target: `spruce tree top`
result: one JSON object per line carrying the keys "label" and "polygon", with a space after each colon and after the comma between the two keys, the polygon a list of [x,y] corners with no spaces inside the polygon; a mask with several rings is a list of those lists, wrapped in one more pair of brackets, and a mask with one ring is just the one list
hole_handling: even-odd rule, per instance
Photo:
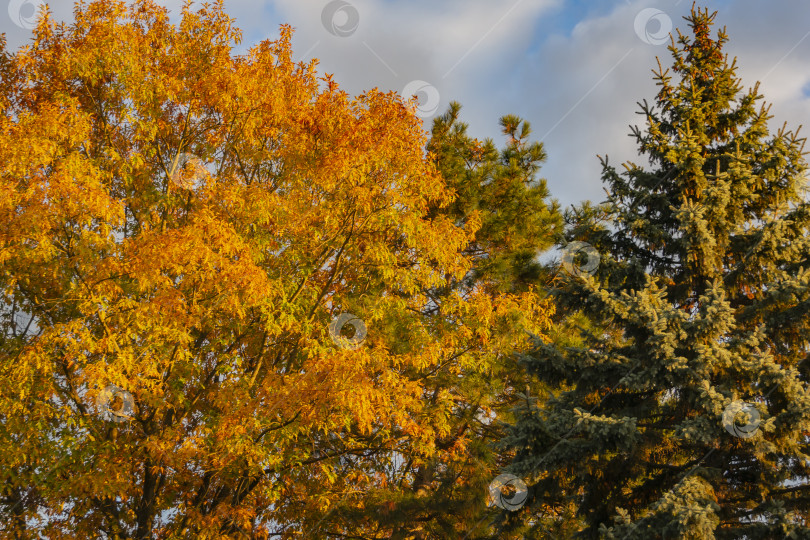
{"label": "spruce tree top", "polygon": [[[736,58],[732,62],[722,50],[728,38],[724,27],[713,39],[711,30],[716,14],[694,8],[687,18],[693,36],[678,34],[669,48],[674,61],[671,69],[653,71],[659,90],[654,106],[639,104],[648,124],[645,132],[632,127],[641,155],[645,155],[654,169],[650,172],[633,163],[625,164],[626,171],[620,175],[604,161],[603,179],[609,187],[617,231],[612,248],[625,258],[636,260],[653,275],[669,275],[678,286],[669,291],[669,299],[688,304],[694,303],[710,281],[721,276],[736,297],[756,295],[763,284],[775,278],[779,268],[800,257],[801,237],[808,221],[807,208],[802,202],[806,165],[803,156],[804,139],[783,127],[774,137],[768,133],[769,107],[762,103],[757,84],[743,93],[740,79],[736,75]],[[771,229],[769,225],[782,218],[779,232]]]}

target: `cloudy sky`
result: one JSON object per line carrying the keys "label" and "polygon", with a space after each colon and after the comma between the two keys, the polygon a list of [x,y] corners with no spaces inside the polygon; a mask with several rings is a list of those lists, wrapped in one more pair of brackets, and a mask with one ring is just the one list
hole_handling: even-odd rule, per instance
{"label": "cloudy sky", "polygon": [[[628,126],[641,122],[636,102],[656,95],[651,73],[657,55],[665,66],[671,63],[665,35],[670,28],[685,28],[683,17],[692,5],[688,0],[226,0],[227,8],[243,32],[242,49],[278,34],[279,24],[290,23],[295,29],[293,44],[297,60],[319,59],[321,72],[331,73],[344,90],[355,95],[374,87],[417,95],[420,100],[420,114],[428,125],[434,115],[443,112],[452,99],[463,104],[462,115],[473,135],[503,143],[497,120],[505,114],[517,114],[531,123],[535,139],[544,142],[549,157],[541,172],[548,181],[553,195],[564,205],[603,198],[597,154],[606,155],[617,164],[636,157]],[[718,12],[717,25],[726,26],[730,39],[727,52],[738,58],[739,73],[746,88],[760,80],[762,94],[772,103],[773,129],[787,121],[789,127],[810,126],[810,0],[705,0],[700,4]],[[0,12],[0,32],[6,33],[10,48],[18,47],[30,37],[29,25],[37,0],[0,0],[8,5],[7,12]],[[56,19],[71,20],[72,1],[54,0],[49,3]],[[170,9],[176,17],[181,1],[156,1]]]}

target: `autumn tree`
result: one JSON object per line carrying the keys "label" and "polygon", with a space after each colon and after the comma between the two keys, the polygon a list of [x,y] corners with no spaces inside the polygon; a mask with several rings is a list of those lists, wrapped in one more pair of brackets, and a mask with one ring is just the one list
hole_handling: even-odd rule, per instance
{"label": "autumn tree", "polygon": [[520,417],[504,443],[518,454],[510,468],[531,483],[531,498],[523,517],[535,519],[534,537],[547,538],[552,527],[582,520],[576,537],[628,539],[675,538],[711,539],[802,538],[810,535],[810,366],[807,361],[810,338],[810,207],[806,198],[804,139],[785,127],[771,134],[767,125],[770,115],[756,86],[744,91],[734,63],[722,51],[728,38],[724,28],[713,35],[714,14],[694,8],[686,19],[692,32],[673,37],[671,69],[658,68],[654,75],[660,89],[653,105],[641,104],[647,128],[631,132],[648,167],[627,162],[621,174],[604,159],[603,179],[610,199],[600,207],[588,206],[572,217],[576,232],[567,239],[592,243],[596,265],[585,264],[589,271],[568,273],[555,292],[558,305],[581,312],[592,324],[577,327],[576,344],[538,338],[535,349],[522,359],[537,381],[535,394],[521,405]]}
{"label": "autumn tree", "polygon": [[[458,287],[480,264],[466,252],[492,208],[465,209],[463,223],[447,210],[458,195],[423,151],[428,141],[420,121],[396,94],[373,90],[352,99],[327,76],[318,76],[315,62],[293,63],[288,26],[277,41],[264,41],[240,56],[233,52],[241,37],[220,1],[194,11],[186,4],[176,27],[164,9],[147,0],[130,3],[108,0],[76,5],[74,24],[54,24],[47,15],[37,25],[32,43],[15,53],[0,47],[0,286],[2,310],[0,413],[0,526],[6,536],[21,538],[315,538],[357,536],[387,538],[401,530],[401,520],[379,520],[435,484],[413,474],[439,463],[469,471],[469,449],[476,429],[458,429],[500,394],[488,389],[481,404],[473,400],[502,358],[547,327],[546,307],[525,283],[508,293],[482,286]],[[434,523],[438,530],[465,530],[464,517]],[[433,291],[442,291],[440,313],[428,313]],[[484,490],[474,490],[478,511],[484,513]],[[462,393],[449,380],[474,380]],[[516,170],[505,157],[503,171]]]}

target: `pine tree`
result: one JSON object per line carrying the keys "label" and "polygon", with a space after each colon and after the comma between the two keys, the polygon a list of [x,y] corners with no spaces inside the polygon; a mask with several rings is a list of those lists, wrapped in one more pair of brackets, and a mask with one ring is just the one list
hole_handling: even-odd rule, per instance
{"label": "pine tree", "polygon": [[[471,265],[465,277],[423,292],[431,300],[420,313],[440,331],[451,323],[447,311],[458,296],[465,298],[481,294],[497,305],[507,306],[505,298],[517,305],[542,305],[546,314],[553,312],[535,292],[546,276],[535,254],[551,247],[563,223],[557,202],[550,199],[545,180],[537,176],[546,155],[541,143],[529,140],[532,134],[530,124],[510,114],[499,121],[507,144],[499,149],[491,139],[480,140],[467,135],[468,125],[460,120],[461,105],[453,101],[446,113],[435,119],[426,148],[428,157],[455,196],[447,206],[433,205],[428,212],[429,219],[448,219],[461,228],[474,230],[473,238],[460,253]],[[386,496],[385,510],[362,518],[379,520],[381,530],[392,530],[391,538],[454,538],[466,535],[472,540],[487,532],[481,521],[496,512],[485,504],[488,487],[504,464],[492,447],[504,434],[503,421],[512,420],[511,411],[518,397],[517,389],[525,387],[526,373],[516,362],[508,346],[487,354],[459,349],[459,357],[436,369],[432,367],[416,375],[426,385],[425,401],[437,417],[447,418],[449,436],[432,441],[440,451],[431,459],[403,450],[404,467],[396,473],[402,480]],[[502,341],[507,337],[525,349],[528,345],[518,311],[512,309],[508,316],[505,310],[495,310],[500,317],[491,331]],[[452,395],[456,403],[452,410],[442,409],[442,395]],[[470,326],[470,332],[481,331]],[[463,326],[472,322],[461,320]]]}
{"label": "pine tree", "polygon": [[810,536],[810,408],[808,345],[810,338],[810,207],[804,197],[806,164],[803,153],[804,140],[784,126],[773,135],[766,124],[771,117],[756,86],[744,92],[733,62],[722,51],[728,38],[725,29],[711,33],[716,14],[693,7],[687,19],[692,35],[677,34],[669,48],[674,61],[671,70],[658,66],[654,76],[660,89],[654,104],[640,103],[647,129],[632,128],[640,155],[648,159],[650,168],[627,162],[621,174],[603,158],[603,179],[610,197],[604,205],[572,214],[568,240],[586,240],[598,253],[598,268],[565,276],[554,292],[559,305],[588,319],[568,342],[536,340],[536,347],[521,359],[535,379],[536,397],[527,396],[503,444],[517,454],[509,469],[530,484],[530,498],[522,517],[533,522],[535,538],[546,538],[552,528],[579,525],[578,538],[797,538]]}
{"label": "pine tree", "polygon": [[435,119],[427,149],[449,186],[457,196],[448,207],[434,207],[430,215],[446,215],[462,225],[475,213],[482,222],[474,240],[465,248],[465,254],[476,263],[462,287],[486,286],[487,290],[523,291],[541,281],[545,274],[535,255],[551,247],[554,236],[561,228],[562,220],[557,201],[550,200],[546,180],[536,176],[547,156],[542,143],[529,140],[532,133],[530,123],[514,115],[503,116],[500,120],[501,133],[507,138],[507,146],[499,151],[491,139],[477,140],[467,134],[468,125],[459,120],[461,105],[453,101],[446,113]]}

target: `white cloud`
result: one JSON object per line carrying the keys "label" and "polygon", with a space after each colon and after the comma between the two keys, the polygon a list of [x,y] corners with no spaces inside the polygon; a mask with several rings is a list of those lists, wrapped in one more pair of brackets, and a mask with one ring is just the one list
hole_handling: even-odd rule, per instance
{"label": "white cloud", "polygon": [[504,3],[487,0],[465,0],[396,2],[353,0],[351,4],[360,16],[357,30],[347,38],[331,35],[321,23],[321,13],[327,1],[276,0],[274,6],[281,18],[296,27],[294,46],[301,54],[310,50],[309,56],[319,58],[321,71],[332,73],[344,89],[355,95],[376,86],[385,90],[401,91],[412,80],[427,81],[438,89],[441,96],[440,112],[444,110],[451,99],[463,93],[463,88],[492,73],[492,66],[520,62],[520,58],[510,58],[511,51],[525,49],[532,38],[533,21],[560,0],[526,0]]}
{"label": "white cloud", "polygon": [[[642,9],[653,6],[667,12],[675,25],[686,32],[686,22],[681,18],[692,5],[686,2],[668,8],[670,2],[617,2],[615,9],[607,16],[581,21],[568,36],[548,39],[527,64],[529,68],[520,73],[521,89],[508,104],[493,96],[493,101],[503,104],[503,112],[511,112],[516,106],[524,117],[532,121],[537,136],[541,137],[563,117],[568,114],[547,137],[545,143],[549,158],[542,172],[549,181],[552,194],[568,205],[586,198],[597,201],[605,199],[600,178],[601,169],[595,154],[609,155],[614,166],[628,160],[647,165],[637,156],[634,140],[628,136],[630,123],[643,126],[643,118],[635,114],[642,99],[652,101],[656,93],[650,70],[657,66],[655,56],[659,56],[664,67],[671,65],[671,56],[665,45],[648,45],[638,38],[633,29],[634,16]],[[731,57],[738,56],[739,73],[746,88],[765,76],[760,89],[767,102],[773,103],[771,128],[776,128],[786,119],[791,127],[810,121],[810,99],[801,92],[810,80],[810,35],[800,42],[810,29],[806,24],[810,17],[810,4],[787,0],[766,3],[735,0],[718,13],[716,29],[726,24],[731,39],[725,48]],[[711,9],[723,8],[720,2],[707,2]]]}

